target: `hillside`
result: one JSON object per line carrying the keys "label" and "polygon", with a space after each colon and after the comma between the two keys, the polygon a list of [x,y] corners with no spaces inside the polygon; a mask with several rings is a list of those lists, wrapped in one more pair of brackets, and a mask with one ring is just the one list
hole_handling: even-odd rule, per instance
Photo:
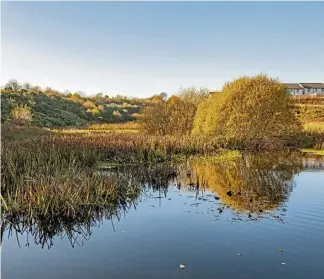
{"label": "hillside", "polygon": [[94,123],[119,123],[133,121],[141,110],[150,100],[148,99],[132,99],[121,96],[111,98],[100,93],[94,96],[88,97],[83,96],[79,93],[72,93],[64,94],[49,88],[42,90],[38,87],[23,86],[15,82],[10,82],[1,90],[1,122],[27,122],[32,125],[46,127],[83,126]]}
{"label": "hillside", "polygon": [[[85,96],[81,92],[73,93],[63,93],[50,88],[42,89],[37,86],[32,86],[28,84],[21,85],[17,81],[13,80],[5,85],[1,92],[1,123],[30,124],[35,126],[52,128],[53,127],[86,126],[90,124],[115,123],[123,123],[136,120],[141,113],[143,108],[149,104],[157,100],[166,99],[167,95],[164,93],[147,98],[130,98],[122,96],[110,97],[101,93],[91,96]],[[303,123],[324,121],[324,96],[292,96],[296,114]]]}

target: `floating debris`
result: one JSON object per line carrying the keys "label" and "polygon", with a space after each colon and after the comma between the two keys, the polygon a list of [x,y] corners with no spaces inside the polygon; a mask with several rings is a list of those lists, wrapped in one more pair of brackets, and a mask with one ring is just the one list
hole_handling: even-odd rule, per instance
{"label": "floating debris", "polygon": [[185,267],[185,265],[184,264],[180,264],[179,268],[180,266],[180,269],[184,269]]}
{"label": "floating debris", "polygon": [[239,253],[237,253],[237,256],[243,256]]}
{"label": "floating debris", "polygon": [[283,249],[279,248],[277,248],[276,251],[279,252],[283,252]]}
{"label": "floating debris", "polygon": [[283,262],[282,265],[286,265],[287,264]]}

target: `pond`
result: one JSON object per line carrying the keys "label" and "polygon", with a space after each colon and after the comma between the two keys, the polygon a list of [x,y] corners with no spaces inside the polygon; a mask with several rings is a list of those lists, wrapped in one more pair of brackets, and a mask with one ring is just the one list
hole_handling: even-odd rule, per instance
{"label": "pond", "polygon": [[125,204],[116,206],[115,210],[108,212],[99,208],[75,219],[60,219],[57,215],[46,218],[34,216],[31,221],[27,218],[8,218],[3,215],[2,234],[2,275],[4,279],[71,278],[226,278],[240,278],[285,279],[324,278],[324,157],[297,153],[263,154],[245,154],[242,158],[228,162],[217,162],[208,159],[151,165],[119,167],[99,171],[98,175],[115,177],[126,180],[130,187],[136,185],[141,189]]}

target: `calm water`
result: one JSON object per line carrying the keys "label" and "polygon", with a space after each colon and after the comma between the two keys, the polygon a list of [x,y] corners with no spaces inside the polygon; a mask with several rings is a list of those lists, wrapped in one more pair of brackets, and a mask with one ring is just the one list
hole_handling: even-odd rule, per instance
{"label": "calm water", "polygon": [[[261,155],[248,155],[234,163],[191,162],[143,167],[131,167],[102,171],[100,175],[122,176],[128,178],[131,183],[140,183],[142,191],[134,200],[130,201],[128,209],[120,208],[112,215],[95,212],[89,218],[89,222],[80,223],[76,220],[35,220],[34,225],[25,225],[23,221],[12,224],[14,229],[7,224],[2,241],[2,278],[7,279],[28,278],[32,279],[43,278],[219,278],[305,279],[324,278],[324,158],[289,154],[277,155],[265,154]],[[184,264],[185,268],[181,270],[179,264]]]}

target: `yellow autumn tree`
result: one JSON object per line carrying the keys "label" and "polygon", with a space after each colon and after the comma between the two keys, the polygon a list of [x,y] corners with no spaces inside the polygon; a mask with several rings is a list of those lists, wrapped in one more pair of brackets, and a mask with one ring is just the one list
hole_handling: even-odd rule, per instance
{"label": "yellow autumn tree", "polygon": [[32,122],[33,115],[31,110],[29,106],[25,105],[18,105],[12,109],[11,114],[13,123],[21,125],[25,125],[30,124],[31,120]]}
{"label": "yellow autumn tree", "polygon": [[173,96],[167,100],[167,106],[168,122],[166,123],[168,131],[168,134],[177,135],[185,135],[190,133],[192,129],[194,116],[195,116],[196,108],[193,104],[187,103],[182,100],[177,96]]}
{"label": "yellow autumn tree", "polygon": [[166,102],[161,100],[162,101],[153,102],[148,105],[143,109],[142,113],[138,119],[138,121],[141,127],[146,133],[155,135],[162,136],[167,134],[167,129],[168,117],[166,105]]}
{"label": "yellow autumn tree", "polygon": [[226,84],[220,93],[213,94],[206,100],[199,105],[194,122],[193,133],[221,137],[225,142],[238,144],[242,147],[257,149],[266,149],[279,148],[283,146],[285,139],[293,135],[297,132],[301,131],[301,125],[295,116],[289,95],[284,85],[277,80],[262,74],[253,77],[242,77]]}
{"label": "yellow autumn tree", "polygon": [[161,100],[152,103],[145,107],[139,121],[144,131],[150,134],[163,135],[174,135],[178,136],[185,135],[189,134],[192,130],[194,117],[196,112],[196,106],[191,103],[187,103],[177,96],[171,96],[167,101]]}

